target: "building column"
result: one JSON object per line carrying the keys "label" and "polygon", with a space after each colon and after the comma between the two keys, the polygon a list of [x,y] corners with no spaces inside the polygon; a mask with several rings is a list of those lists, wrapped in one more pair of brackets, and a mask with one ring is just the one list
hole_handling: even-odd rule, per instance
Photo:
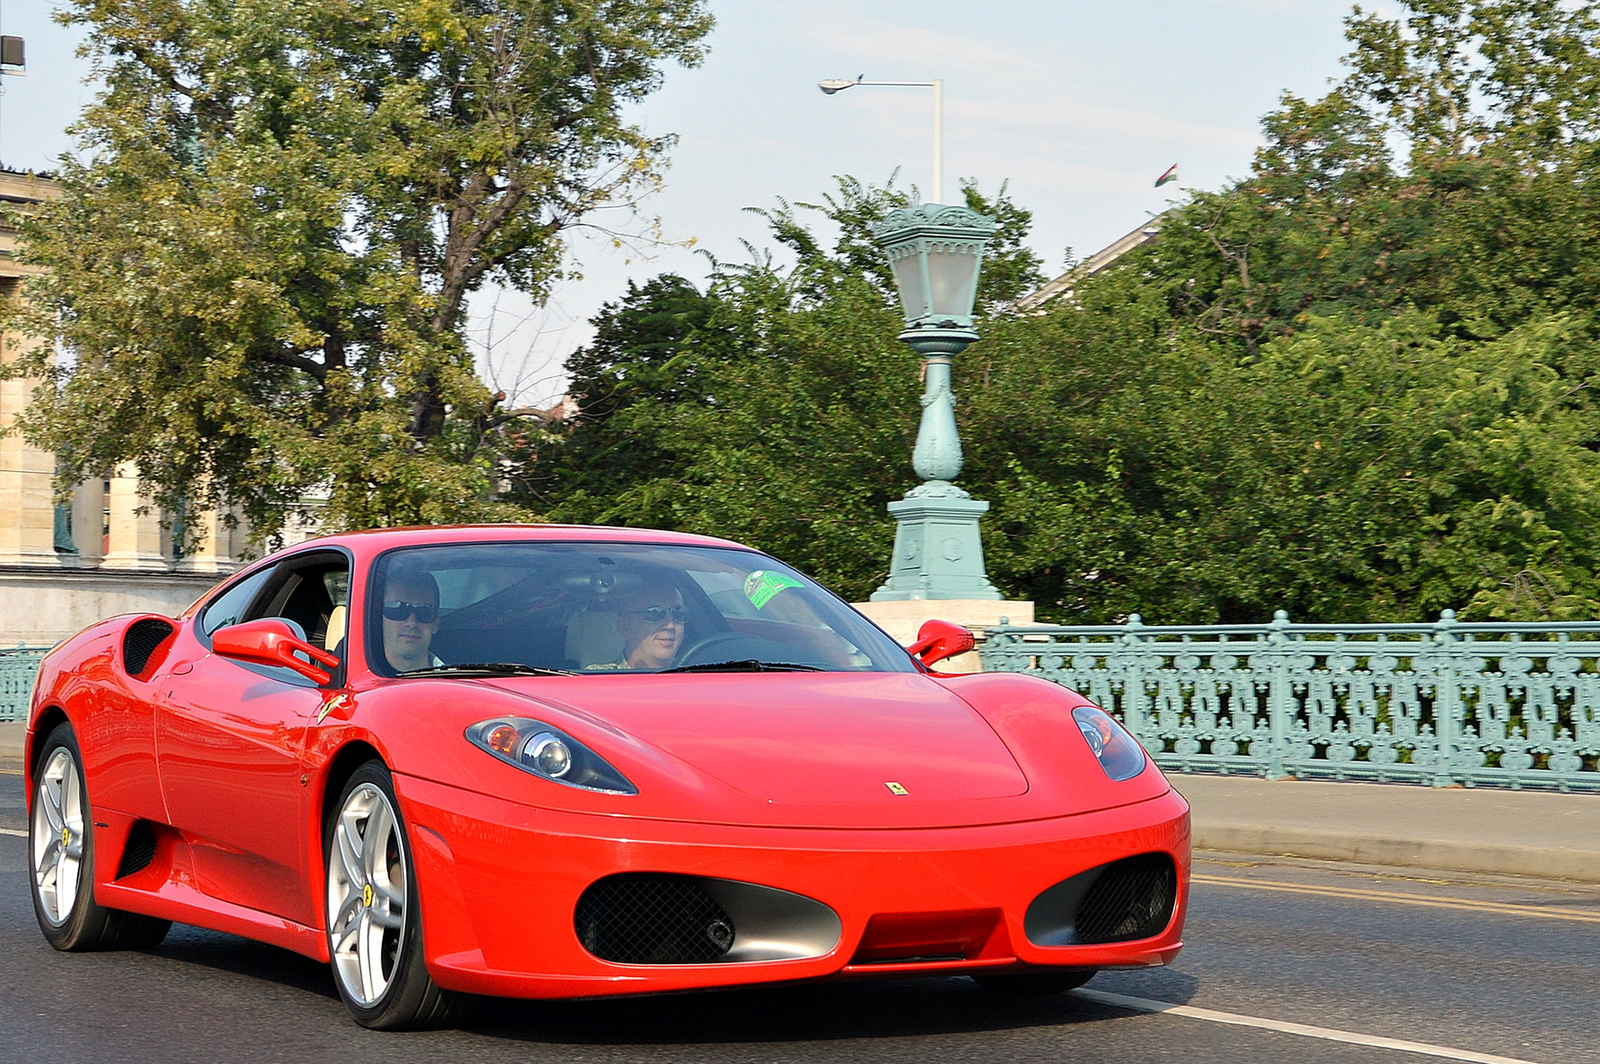
{"label": "building column", "polygon": [[[55,513],[52,479],[55,469],[55,455],[32,446],[15,434],[0,436],[0,564],[58,565],[59,561],[55,546]],[[8,427],[30,403],[32,391],[40,381],[33,379],[0,380],[0,427]],[[0,358],[9,363],[22,352],[11,346],[18,338],[0,334]]]}
{"label": "building column", "polygon": [[105,525],[106,491],[104,478],[97,476],[80,484],[74,493],[72,504],[72,536],[77,550],[78,564],[87,567],[99,566],[105,552]]}
{"label": "building column", "polygon": [[194,534],[192,551],[185,554],[176,567],[178,572],[204,574],[223,574],[237,569],[235,537],[241,537],[241,529],[228,527],[225,512],[213,511],[187,517]]}
{"label": "building column", "polygon": [[130,463],[117,468],[111,480],[109,503],[109,536],[108,549],[101,567],[107,569],[166,571],[171,568],[168,557],[163,553],[163,529],[159,514],[152,505],[143,515],[135,511],[148,502],[139,496],[136,470]]}

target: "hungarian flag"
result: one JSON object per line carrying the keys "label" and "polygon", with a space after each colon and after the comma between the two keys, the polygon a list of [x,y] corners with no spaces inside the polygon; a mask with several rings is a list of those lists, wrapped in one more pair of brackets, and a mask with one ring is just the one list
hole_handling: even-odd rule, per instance
{"label": "hungarian flag", "polygon": [[1156,179],[1154,186],[1158,188],[1167,183],[1178,180],[1178,165],[1174,164]]}

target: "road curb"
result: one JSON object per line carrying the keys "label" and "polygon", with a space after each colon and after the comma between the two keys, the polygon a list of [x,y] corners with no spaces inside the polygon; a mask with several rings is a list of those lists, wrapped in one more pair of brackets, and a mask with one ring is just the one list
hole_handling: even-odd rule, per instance
{"label": "road curb", "polygon": [[1463,872],[1517,875],[1600,883],[1600,850],[1560,849],[1442,840],[1357,835],[1345,832],[1231,823],[1193,823],[1193,846],[1198,849],[1256,855],[1283,856]]}

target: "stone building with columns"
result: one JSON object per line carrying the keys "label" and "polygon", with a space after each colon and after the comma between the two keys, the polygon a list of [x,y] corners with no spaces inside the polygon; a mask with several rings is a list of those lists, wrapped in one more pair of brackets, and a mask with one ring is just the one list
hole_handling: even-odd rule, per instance
{"label": "stone building with columns", "polygon": [[[0,647],[49,645],[104,617],[131,612],[177,613],[237,566],[246,543],[243,527],[231,528],[216,514],[204,515],[197,530],[190,516],[192,550],[174,550],[173,517],[142,500],[133,468],[125,467],[79,485],[68,505],[56,505],[53,490],[56,456],[31,446],[16,433],[0,434]],[[42,176],[0,170],[0,208],[23,211],[58,194],[56,183]],[[31,269],[15,261],[17,229],[0,217],[0,299],[20,299],[21,281]],[[0,380],[0,429],[9,426],[30,401],[37,379]],[[30,341],[0,334],[0,360],[13,361]]]}

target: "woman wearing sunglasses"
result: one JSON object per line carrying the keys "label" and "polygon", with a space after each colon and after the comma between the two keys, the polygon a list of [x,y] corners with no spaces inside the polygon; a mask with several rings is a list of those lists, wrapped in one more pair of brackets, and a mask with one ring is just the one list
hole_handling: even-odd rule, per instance
{"label": "woman wearing sunglasses", "polygon": [[662,670],[672,666],[682,645],[687,611],[680,592],[668,582],[647,582],[644,586],[621,599],[618,604],[617,627],[623,641],[623,658],[613,667],[631,670]]}
{"label": "woman wearing sunglasses", "polygon": [[437,583],[432,574],[422,570],[397,567],[386,580],[382,608],[383,644],[388,664],[399,673],[438,666],[444,664],[431,654],[431,642],[439,626],[439,593]]}

